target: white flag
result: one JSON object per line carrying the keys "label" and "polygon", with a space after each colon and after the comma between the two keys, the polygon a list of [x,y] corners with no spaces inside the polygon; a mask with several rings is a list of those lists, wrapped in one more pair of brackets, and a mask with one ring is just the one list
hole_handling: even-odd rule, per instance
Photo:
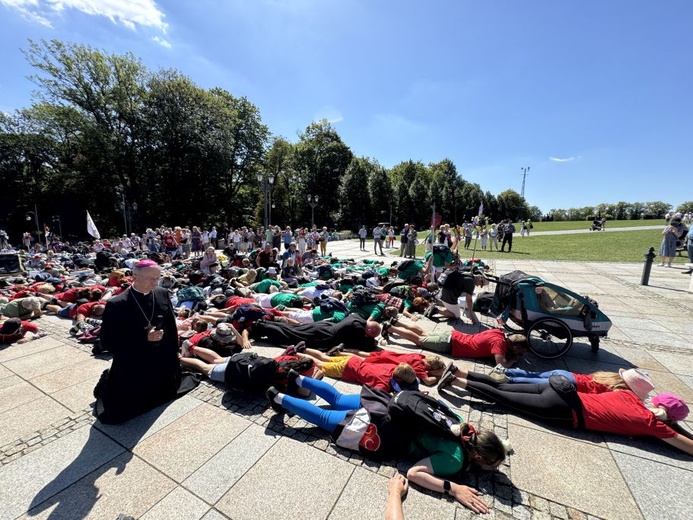
{"label": "white flag", "polygon": [[87,230],[89,234],[90,235],[96,239],[100,239],[100,235],[95,225],[93,220],[90,215],[88,211],[87,212]]}
{"label": "white flag", "polygon": [[483,213],[484,205],[482,201],[479,207],[478,216],[481,216]]}

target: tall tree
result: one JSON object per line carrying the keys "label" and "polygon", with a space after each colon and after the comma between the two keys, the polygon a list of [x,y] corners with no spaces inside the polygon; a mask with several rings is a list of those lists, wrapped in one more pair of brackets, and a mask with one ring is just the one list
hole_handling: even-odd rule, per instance
{"label": "tall tree", "polygon": [[366,158],[354,158],[342,176],[339,188],[340,211],[339,222],[341,227],[354,231],[364,224],[369,225],[369,217],[372,213],[368,187],[369,178],[378,166],[373,164]]}

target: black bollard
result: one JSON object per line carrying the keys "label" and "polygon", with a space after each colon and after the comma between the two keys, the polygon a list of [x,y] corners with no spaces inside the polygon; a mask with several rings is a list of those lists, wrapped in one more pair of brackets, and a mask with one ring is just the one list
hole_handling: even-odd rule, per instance
{"label": "black bollard", "polygon": [[650,247],[649,251],[645,255],[645,261],[643,269],[641,281],[641,285],[649,285],[649,279],[652,265],[654,260],[656,256],[654,252],[654,247]]}

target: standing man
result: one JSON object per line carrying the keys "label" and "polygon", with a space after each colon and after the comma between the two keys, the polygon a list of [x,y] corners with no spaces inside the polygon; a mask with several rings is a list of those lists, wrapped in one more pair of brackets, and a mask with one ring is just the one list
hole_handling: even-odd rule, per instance
{"label": "standing man", "polygon": [[516,229],[511,220],[508,219],[506,224],[504,228],[504,232],[503,237],[501,248],[501,252],[504,252],[505,245],[508,244],[508,252],[511,252],[512,246],[513,233],[515,233]]}
{"label": "standing man", "polygon": [[121,423],[182,395],[197,385],[197,379],[182,378],[178,355],[178,337],[172,305],[167,290],[157,286],[162,270],[153,260],[142,260],[133,266],[133,283],[128,290],[108,300],[103,316],[100,337],[103,348],[113,353],[112,365],[106,378],[102,377],[94,391],[97,400],[95,412],[101,422],[109,424]]}
{"label": "standing man", "polygon": [[362,225],[358,232],[360,243],[360,249],[361,251],[365,251],[365,242],[367,235],[367,230],[365,225]]}
{"label": "standing man", "polygon": [[405,253],[405,257],[408,257],[414,259],[416,258],[416,250],[417,238],[418,234],[415,228],[415,224],[410,224],[409,229],[407,233],[407,241]]}
{"label": "standing man", "polygon": [[378,255],[377,249],[380,248],[380,256],[384,256],[382,245],[382,235],[383,237],[382,229],[379,225],[375,225],[377,226],[373,229],[374,247],[374,254]]}
{"label": "standing man", "polygon": [[[455,320],[461,318],[461,313],[462,307],[464,307],[468,318],[475,324],[479,324],[478,318],[474,312],[473,307],[473,295],[475,287],[483,287],[489,283],[483,276],[459,271],[459,261],[455,260],[450,268],[445,270],[438,280],[438,284],[441,288],[440,300],[446,309],[440,313],[446,318]],[[460,305],[459,300],[464,295],[464,304]]]}
{"label": "standing man", "polygon": [[404,227],[403,228],[400,233],[400,257],[403,257],[405,254],[406,246],[407,242],[408,224],[405,223]]}
{"label": "standing man", "polygon": [[211,231],[209,233],[209,237],[211,244],[214,248],[214,249],[218,249],[218,245],[217,238],[218,235],[217,230],[215,226],[213,226]]}

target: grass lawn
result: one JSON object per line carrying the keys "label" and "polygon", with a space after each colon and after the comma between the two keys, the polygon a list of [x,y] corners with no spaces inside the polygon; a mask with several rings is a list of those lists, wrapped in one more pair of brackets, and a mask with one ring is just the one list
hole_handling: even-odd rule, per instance
{"label": "grass lawn", "polygon": [[[532,222],[533,226],[532,232],[539,231],[549,231],[570,230],[583,229],[588,230],[591,226],[591,221],[557,221],[555,222]],[[606,224],[607,229],[614,228],[638,227],[645,226],[652,226],[661,225],[663,230],[666,224],[663,219],[659,220],[609,220]],[[518,233],[521,227],[519,223],[515,223]]]}
{"label": "grass lawn", "polygon": [[[654,251],[657,255],[662,239],[660,230],[643,230],[620,233],[602,233],[598,232],[579,234],[556,235],[521,237],[518,232],[513,238],[513,250],[511,254],[498,252],[480,251],[480,241],[478,242],[476,256],[481,258],[558,260],[581,261],[614,262],[644,262],[644,256],[648,251],[650,247],[654,247]],[[684,251],[683,256],[676,256],[673,263],[682,264],[688,262],[687,255]],[[417,248],[417,256],[424,256],[424,244],[420,244]],[[471,256],[471,247],[467,254],[461,249],[461,257]],[[659,256],[654,261],[659,264]],[[533,230],[537,230],[537,224]]]}

